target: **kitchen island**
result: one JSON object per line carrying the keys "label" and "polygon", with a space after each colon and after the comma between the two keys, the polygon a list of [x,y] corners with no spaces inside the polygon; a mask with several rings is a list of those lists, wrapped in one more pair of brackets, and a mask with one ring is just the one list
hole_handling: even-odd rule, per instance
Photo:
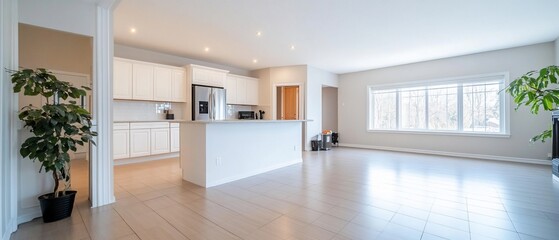
{"label": "kitchen island", "polygon": [[182,122],[180,127],[181,135],[181,154],[180,158],[183,175],[183,179],[203,187],[210,187],[226,183],[302,162],[302,125],[305,120],[225,120],[223,121],[192,121]]}

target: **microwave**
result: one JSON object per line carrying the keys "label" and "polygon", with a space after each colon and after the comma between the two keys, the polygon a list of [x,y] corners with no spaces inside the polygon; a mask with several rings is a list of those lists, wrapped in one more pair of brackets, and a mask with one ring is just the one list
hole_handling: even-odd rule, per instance
{"label": "microwave", "polygon": [[238,114],[238,119],[255,119],[255,112],[253,111],[239,111]]}

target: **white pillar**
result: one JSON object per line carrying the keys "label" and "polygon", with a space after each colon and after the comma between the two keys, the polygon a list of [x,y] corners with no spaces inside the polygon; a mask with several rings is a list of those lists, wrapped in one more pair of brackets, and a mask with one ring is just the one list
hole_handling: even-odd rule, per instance
{"label": "white pillar", "polygon": [[94,128],[98,135],[95,139],[97,145],[93,147],[91,151],[90,182],[90,198],[92,207],[97,207],[115,202],[114,193],[114,181],[113,170],[112,147],[112,70],[113,48],[112,14],[113,10],[113,4],[99,5],[96,11],[96,29],[94,43],[94,66],[93,97],[94,107],[93,111],[94,121]]}
{"label": "white pillar", "polygon": [[0,239],[9,239],[11,233],[15,231],[17,227],[17,173],[17,148],[17,132],[16,128],[17,120],[17,113],[18,95],[13,93],[9,74],[3,69],[9,69],[13,70],[18,68],[18,4],[17,0],[0,0],[0,51],[2,54],[0,61],[1,70],[0,77],[0,182]]}

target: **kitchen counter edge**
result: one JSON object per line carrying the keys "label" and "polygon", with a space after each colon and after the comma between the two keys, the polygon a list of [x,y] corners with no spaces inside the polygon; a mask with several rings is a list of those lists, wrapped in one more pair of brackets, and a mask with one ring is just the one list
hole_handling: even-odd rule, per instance
{"label": "kitchen counter edge", "polygon": [[227,124],[238,123],[279,123],[300,122],[308,122],[313,120],[205,120],[201,121],[184,121],[180,123],[204,124],[219,124],[223,123]]}

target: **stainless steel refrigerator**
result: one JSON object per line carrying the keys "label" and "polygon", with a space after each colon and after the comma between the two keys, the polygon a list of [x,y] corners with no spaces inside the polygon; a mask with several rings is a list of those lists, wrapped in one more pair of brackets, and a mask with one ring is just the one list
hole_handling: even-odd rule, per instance
{"label": "stainless steel refrigerator", "polygon": [[226,120],[226,90],[222,88],[212,87],[197,85],[192,85],[192,120]]}

